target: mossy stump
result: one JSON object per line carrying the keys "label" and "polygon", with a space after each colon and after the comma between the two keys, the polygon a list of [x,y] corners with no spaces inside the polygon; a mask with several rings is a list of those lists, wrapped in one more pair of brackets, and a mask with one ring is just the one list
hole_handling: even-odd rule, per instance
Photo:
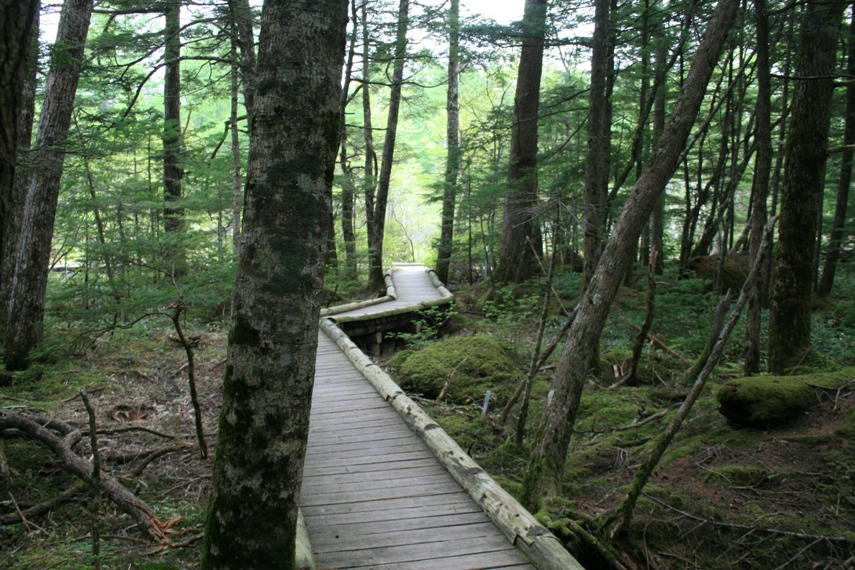
{"label": "mossy stump", "polygon": [[720,406],[719,411],[732,425],[765,429],[784,425],[793,421],[805,412],[814,401],[813,390],[802,381],[794,377],[763,376],[734,379],[727,382],[715,393]]}
{"label": "mossy stump", "polygon": [[456,337],[432,344],[422,349],[405,355],[401,353],[390,365],[396,369],[396,377],[401,387],[410,392],[420,393],[428,398],[437,398],[452,371],[462,362],[449,386],[447,394],[450,401],[461,404],[471,401],[481,403],[487,389],[492,391],[492,402],[498,405],[506,401],[523,375],[503,348],[494,340],[485,336]]}

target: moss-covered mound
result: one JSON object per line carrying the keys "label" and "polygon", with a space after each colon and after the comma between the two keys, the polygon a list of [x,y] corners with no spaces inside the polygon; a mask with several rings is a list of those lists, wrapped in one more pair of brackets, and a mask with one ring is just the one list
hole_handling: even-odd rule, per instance
{"label": "moss-covered mound", "polygon": [[774,427],[791,422],[804,412],[815,400],[812,390],[798,377],[759,376],[730,380],[720,387],[716,394],[720,406],[719,410],[728,420],[732,424],[740,426],[764,428]]}
{"label": "moss-covered mound", "polygon": [[447,398],[454,403],[464,403],[470,400],[481,403],[487,389],[493,392],[493,402],[500,404],[507,400],[522,377],[521,372],[499,344],[486,336],[472,336],[450,338],[430,345],[418,351],[397,357],[392,364],[395,368],[395,378],[404,390],[423,394],[426,398],[436,398],[455,368],[460,364],[447,392]]}

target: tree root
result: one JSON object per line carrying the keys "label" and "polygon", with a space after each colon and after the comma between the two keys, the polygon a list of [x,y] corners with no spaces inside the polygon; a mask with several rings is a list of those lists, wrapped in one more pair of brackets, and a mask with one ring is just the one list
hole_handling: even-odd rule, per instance
{"label": "tree root", "polygon": [[[0,430],[16,430],[28,438],[33,439],[44,445],[56,455],[64,469],[90,486],[94,484],[91,464],[73,452],[72,448],[82,437],[81,432],[58,420],[51,420],[43,426],[33,418],[0,410]],[[104,494],[123,511],[131,517],[150,538],[160,541],[167,541],[168,528],[158,520],[153,511],[148,505],[124,488],[114,477],[106,473],[101,476],[101,484]],[[60,432],[64,437],[56,436],[48,427]]]}

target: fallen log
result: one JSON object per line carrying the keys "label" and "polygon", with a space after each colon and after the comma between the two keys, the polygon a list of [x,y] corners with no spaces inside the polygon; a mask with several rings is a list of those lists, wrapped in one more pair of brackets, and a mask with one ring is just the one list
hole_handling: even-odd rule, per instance
{"label": "fallen log", "polygon": [[[71,447],[81,439],[81,432],[77,430],[67,431],[71,427],[54,419],[48,424],[62,432],[67,432],[62,439],[49,429],[27,416],[0,410],[0,431],[14,429],[29,438],[40,442],[56,455],[64,469],[92,487],[95,483],[92,476],[92,467],[90,463],[72,451]],[[102,490],[107,497],[134,520],[149,537],[162,542],[166,539],[167,526],[160,522],[147,504],[131,493],[109,474],[103,473],[101,477]]]}

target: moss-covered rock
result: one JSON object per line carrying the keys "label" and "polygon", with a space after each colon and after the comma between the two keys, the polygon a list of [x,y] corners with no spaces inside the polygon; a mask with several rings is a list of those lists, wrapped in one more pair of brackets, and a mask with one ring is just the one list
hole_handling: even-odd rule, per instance
{"label": "moss-covered rock", "polygon": [[791,422],[803,414],[814,401],[812,390],[798,377],[757,376],[730,380],[720,387],[716,394],[720,406],[719,410],[731,424],[748,427],[768,428],[782,425]]}
{"label": "moss-covered rock", "polygon": [[399,358],[394,362],[396,380],[407,391],[420,393],[429,398],[437,398],[444,384],[456,367],[460,365],[446,395],[454,403],[464,403],[470,400],[480,402],[489,388],[493,394],[492,401],[499,405],[506,402],[522,377],[522,373],[504,349],[491,338],[483,336],[450,338],[430,345],[418,351],[410,353],[402,363]]}

